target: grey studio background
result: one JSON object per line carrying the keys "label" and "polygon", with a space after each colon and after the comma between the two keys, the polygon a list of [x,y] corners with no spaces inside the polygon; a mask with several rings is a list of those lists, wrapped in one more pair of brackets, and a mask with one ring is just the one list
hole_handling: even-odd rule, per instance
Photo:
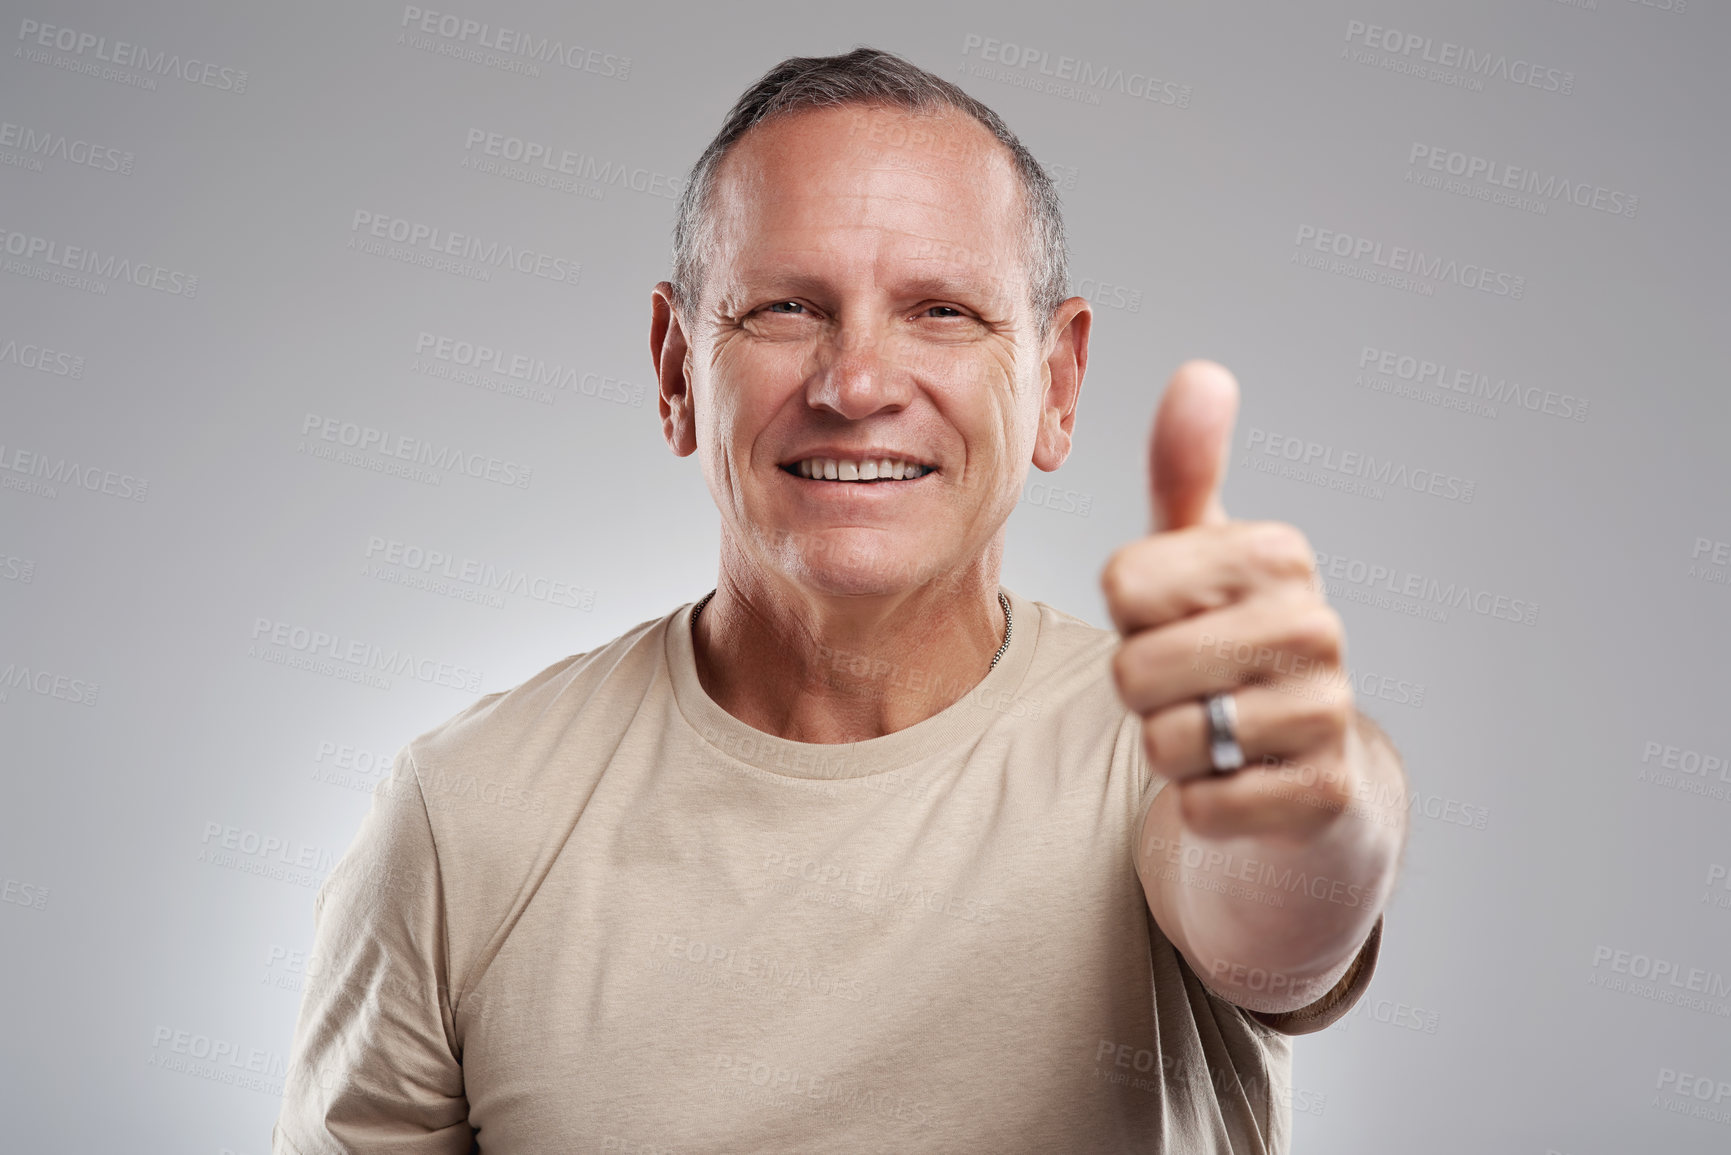
{"label": "grey studio background", "polygon": [[[1149,525],[1145,442],[1160,388],[1187,356],[1224,361],[1245,390],[1225,495],[1231,515],[1292,521],[1308,533],[1347,631],[1358,702],[1396,738],[1415,790],[1410,842],[1374,985],[1346,1021],[1295,1046],[1293,1105],[1298,1152],[1708,1153],[1731,1149],[1731,732],[1723,709],[1731,634],[1730,408],[1724,375],[1727,8],[1713,0],[872,6],[462,4],[7,3],[0,71],[0,960],[6,994],[0,1082],[11,1151],[238,1153],[267,1151],[312,936],[312,900],[399,746],[472,702],[703,594],[715,584],[717,517],[693,459],[674,459],[660,437],[647,344],[648,288],[666,273],[675,196],[738,91],[783,56],[882,46],[952,79],[1002,113],[1058,179],[1072,235],[1074,288],[1098,308],[1073,457],[1056,475],[1031,471],[1010,532],[1006,585],[1103,625],[1100,564]],[[402,437],[427,450],[419,465],[377,451]]]}

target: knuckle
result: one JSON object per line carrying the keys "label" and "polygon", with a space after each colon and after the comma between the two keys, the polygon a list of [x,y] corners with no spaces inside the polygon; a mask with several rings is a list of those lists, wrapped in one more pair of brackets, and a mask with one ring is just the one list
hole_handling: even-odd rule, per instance
{"label": "knuckle", "polygon": [[1231,828],[1233,820],[1232,808],[1229,803],[1218,797],[1217,792],[1190,789],[1180,792],[1180,813],[1186,827],[1203,837],[1210,837],[1226,832]]}
{"label": "knuckle", "polygon": [[1305,534],[1290,523],[1275,521],[1254,522],[1251,531],[1251,555],[1256,565],[1265,572],[1278,577],[1308,578],[1314,569],[1315,554]]}
{"label": "knuckle", "polygon": [[1109,556],[1102,570],[1100,579],[1102,592],[1109,604],[1115,604],[1123,599],[1126,592],[1126,572],[1128,564],[1125,549],[1121,548]]}
{"label": "knuckle", "polygon": [[1111,659],[1111,667],[1114,680],[1121,694],[1127,694],[1131,686],[1136,666],[1136,660],[1128,643],[1118,645]]}
{"label": "knuckle", "polygon": [[1338,612],[1325,603],[1312,602],[1297,608],[1288,620],[1285,640],[1292,649],[1319,658],[1332,659],[1338,656],[1342,648],[1343,622]]}
{"label": "knuckle", "polygon": [[1164,752],[1157,716],[1145,716],[1142,720],[1140,729],[1143,745],[1151,767],[1159,772]]}
{"label": "knuckle", "polygon": [[1339,700],[1331,697],[1326,697],[1320,700],[1306,699],[1301,712],[1301,721],[1315,744],[1335,745],[1344,738],[1349,721],[1348,712]]}

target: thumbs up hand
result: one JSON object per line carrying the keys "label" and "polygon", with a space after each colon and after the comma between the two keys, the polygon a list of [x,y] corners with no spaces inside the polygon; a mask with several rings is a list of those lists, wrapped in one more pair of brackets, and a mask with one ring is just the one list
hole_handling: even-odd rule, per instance
{"label": "thumbs up hand", "polygon": [[[1154,771],[1172,782],[1184,826],[1201,837],[1268,836],[1302,843],[1320,833],[1351,804],[1368,768],[1344,659],[1343,625],[1315,582],[1314,553],[1302,532],[1283,522],[1229,520],[1219,498],[1238,404],[1238,387],[1230,372],[1210,361],[1189,361],[1176,371],[1158,407],[1151,439],[1150,482],[1154,532],[1115,551],[1103,569],[1102,586],[1109,611],[1122,639],[1112,664],[1116,686],[1127,707],[1142,718],[1143,741]],[[1207,698],[1220,692],[1231,694],[1243,769],[1216,771]],[[1229,768],[1232,750],[1220,748]]]}

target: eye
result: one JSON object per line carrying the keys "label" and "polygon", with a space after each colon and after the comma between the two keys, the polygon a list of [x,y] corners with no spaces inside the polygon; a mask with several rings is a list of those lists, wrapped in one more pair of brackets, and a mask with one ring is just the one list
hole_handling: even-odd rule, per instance
{"label": "eye", "polygon": [[945,305],[936,305],[925,310],[929,314],[937,314],[944,317],[960,317],[964,315],[961,311],[953,307]]}
{"label": "eye", "polygon": [[766,307],[766,311],[786,313],[788,315],[796,315],[790,310],[798,310],[803,311],[804,306],[796,301],[783,301],[773,302]]}

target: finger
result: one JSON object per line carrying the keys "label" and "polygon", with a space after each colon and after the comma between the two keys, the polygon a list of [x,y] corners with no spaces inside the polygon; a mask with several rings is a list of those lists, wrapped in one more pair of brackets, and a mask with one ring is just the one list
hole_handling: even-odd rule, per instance
{"label": "finger", "polygon": [[[1246,764],[1237,774],[1260,773],[1257,764],[1266,759],[1294,759],[1338,754],[1353,720],[1353,696],[1350,687],[1340,682],[1324,684],[1282,684],[1242,686],[1231,691],[1236,708],[1236,733]],[[1141,730],[1152,770],[1169,779],[1184,780],[1213,776],[1209,727],[1205,702],[1190,698],[1144,717]]]}
{"label": "finger", "polygon": [[1181,365],[1169,382],[1157,410],[1150,441],[1150,477],[1154,532],[1225,522],[1227,517],[1219,496],[1239,400],[1239,388],[1232,374],[1216,362],[1193,360]]}
{"label": "finger", "polygon": [[1144,716],[1177,703],[1248,683],[1321,683],[1344,680],[1340,672],[1344,654],[1344,629],[1338,613],[1310,589],[1288,584],[1217,610],[1189,616],[1160,628],[1140,631],[1125,638],[1112,659],[1117,690],[1128,708]]}
{"label": "finger", "polygon": [[1158,627],[1187,616],[1225,606],[1282,583],[1312,584],[1315,555],[1304,535],[1290,524],[1272,521],[1241,521],[1176,530],[1139,539],[1115,551],[1102,571],[1102,589],[1110,616],[1122,634]]}
{"label": "finger", "polygon": [[1232,775],[1191,777],[1175,785],[1180,816],[1186,828],[1205,838],[1276,836],[1305,841],[1342,817],[1355,816],[1356,789],[1349,781],[1347,768],[1355,757],[1362,757],[1362,739],[1355,729],[1348,728],[1340,755],[1298,763],[1283,760],[1254,762]]}

